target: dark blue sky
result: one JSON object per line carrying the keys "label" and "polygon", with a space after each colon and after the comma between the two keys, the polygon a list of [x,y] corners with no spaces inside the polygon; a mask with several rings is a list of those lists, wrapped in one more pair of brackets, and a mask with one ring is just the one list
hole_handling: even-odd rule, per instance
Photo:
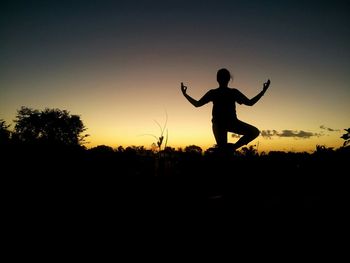
{"label": "dark blue sky", "polygon": [[[159,1],[59,1],[2,1],[1,16],[1,68],[6,69],[6,63],[26,62],[44,57],[54,60],[76,55],[100,52],[108,52],[116,48],[128,48],[132,45],[156,45],[166,46],[173,50],[177,48],[215,44],[220,48],[236,37],[240,39],[241,44],[254,50],[264,48],[268,53],[272,50],[279,52],[290,52],[292,57],[294,50],[304,52],[306,57],[315,53],[326,57],[339,55],[339,60],[349,58],[348,47],[350,43],[349,11],[350,1]],[[323,50],[334,52],[329,54]]]}

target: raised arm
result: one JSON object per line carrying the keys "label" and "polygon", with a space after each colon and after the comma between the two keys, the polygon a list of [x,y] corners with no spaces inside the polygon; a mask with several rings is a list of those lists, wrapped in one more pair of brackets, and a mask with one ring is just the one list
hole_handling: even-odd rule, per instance
{"label": "raised arm", "polygon": [[270,80],[268,79],[263,85],[263,90],[254,97],[252,99],[248,99],[248,98],[243,99],[242,104],[249,105],[247,106],[252,106],[261,99],[261,98],[265,93],[269,87],[270,85]]}
{"label": "raised arm", "polygon": [[207,94],[205,95],[198,101],[193,98],[187,94],[187,86],[184,86],[182,82],[181,83],[181,90],[184,96],[193,106],[198,107],[202,106],[210,101]]}

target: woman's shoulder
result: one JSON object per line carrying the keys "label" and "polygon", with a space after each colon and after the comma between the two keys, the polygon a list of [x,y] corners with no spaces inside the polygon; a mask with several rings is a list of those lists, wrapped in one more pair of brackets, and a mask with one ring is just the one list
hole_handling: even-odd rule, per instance
{"label": "woman's shoulder", "polygon": [[234,88],[228,88],[230,89],[232,93],[236,94],[240,94],[242,93],[238,90],[240,89]]}
{"label": "woman's shoulder", "polygon": [[233,87],[228,87],[229,90],[237,92],[235,91],[239,91],[237,88]]}
{"label": "woman's shoulder", "polygon": [[218,92],[219,90],[219,88],[211,88],[213,89],[209,89],[207,93],[210,94],[214,94]]}

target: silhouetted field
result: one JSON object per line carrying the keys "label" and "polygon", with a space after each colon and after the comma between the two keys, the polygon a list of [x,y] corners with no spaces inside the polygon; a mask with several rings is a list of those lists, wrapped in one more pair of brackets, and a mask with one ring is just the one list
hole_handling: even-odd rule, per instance
{"label": "silhouetted field", "polygon": [[191,145],[180,151],[169,147],[162,148],[164,127],[157,143],[155,152],[141,147],[113,148],[102,145],[88,150],[82,146],[86,136],[85,132],[86,128],[78,115],[71,115],[68,111],[56,109],[35,110],[27,107],[21,107],[17,112],[14,129],[11,131],[5,121],[0,120],[0,152],[2,160],[2,178],[4,182],[5,202],[9,209],[8,215],[13,215],[17,219],[35,217],[60,219],[64,221],[70,218],[101,220],[109,218],[117,219],[125,216],[144,219],[156,215],[160,218],[164,218],[166,214],[186,216],[196,214],[206,215],[231,214],[240,217],[244,215],[253,215],[262,211],[289,211],[316,210],[337,212],[347,206],[347,175],[345,171],[349,160],[349,129],[341,138],[345,139],[344,146],[336,150],[318,145],[314,153],[297,153],[271,152],[259,155],[253,147],[243,147],[239,152],[220,153],[217,149],[209,149],[203,153],[199,146]]}
{"label": "silhouetted field", "polygon": [[347,173],[342,171],[349,160],[349,148],[342,148],[336,151],[315,151],[314,154],[274,152],[260,156],[253,152],[230,154],[222,154],[209,151],[205,153],[168,150],[157,154],[144,149],[130,148],[114,151],[107,147],[99,147],[89,150],[80,147],[55,149],[48,147],[22,147],[3,148],[3,177],[6,181],[7,194],[5,199],[12,204],[16,204],[11,208],[26,214],[35,211],[45,214],[53,213],[59,216],[82,213],[91,216],[111,214],[123,216],[127,213],[143,214],[152,211],[193,212],[198,211],[247,212],[277,209],[298,211],[304,209],[341,209],[347,201]]}

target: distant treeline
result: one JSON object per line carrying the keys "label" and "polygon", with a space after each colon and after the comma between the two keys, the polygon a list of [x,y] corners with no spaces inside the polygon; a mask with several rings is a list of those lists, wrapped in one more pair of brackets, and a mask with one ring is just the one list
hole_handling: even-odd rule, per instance
{"label": "distant treeline", "polygon": [[344,145],[338,149],[317,145],[313,153],[272,151],[265,153],[258,153],[255,147],[243,147],[240,151],[224,153],[214,147],[203,151],[199,146],[190,145],[182,149],[176,149],[171,147],[148,149],[142,146],[134,146],[113,148],[104,144],[88,149],[84,145],[86,128],[78,115],[72,115],[67,111],[56,109],[47,109],[40,111],[22,107],[17,113],[13,130],[4,121],[0,119],[0,153],[4,177],[12,182],[8,184],[12,192],[20,193],[20,203],[28,197],[38,196],[38,200],[64,200],[69,208],[71,200],[82,202],[87,205],[86,200],[113,207],[116,202],[135,205],[140,204],[156,206],[181,204],[191,206],[205,203],[212,198],[225,196],[226,202],[244,207],[280,206],[285,207],[311,205],[316,204],[329,207],[339,204],[346,192],[348,163],[350,159],[349,130],[343,135]]}
{"label": "distant treeline", "polygon": [[[153,176],[163,175],[192,176],[196,174],[217,174],[220,169],[226,174],[222,169],[241,171],[254,174],[265,172],[261,167],[268,168],[267,173],[275,172],[277,168],[284,169],[283,173],[292,172],[298,173],[304,172],[307,167],[308,172],[323,171],[346,165],[349,155],[349,129],[344,130],[348,132],[342,136],[345,145],[337,149],[318,144],[313,153],[301,152],[289,152],[275,151],[258,153],[254,146],[243,147],[237,152],[223,153],[214,147],[203,151],[199,146],[193,145],[177,149],[168,146],[163,149],[160,143],[151,149],[147,149],[143,146],[130,146],[125,148],[121,146],[114,148],[104,145],[100,145],[87,150],[84,144],[85,138],[89,136],[86,132],[86,128],[78,115],[71,115],[67,110],[54,109],[36,110],[25,107],[21,107],[17,112],[14,129],[12,131],[5,121],[0,120],[0,144],[2,157],[9,162],[27,163],[28,171],[35,169],[39,174],[41,166],[46,168],[42,171],[56,172],[63,169],[66,173],[75,170],[86,173],[93,171],[111,171],[126,175],[138,176],[142,175]],[[308,170],[312,166],[313,171]]]}

